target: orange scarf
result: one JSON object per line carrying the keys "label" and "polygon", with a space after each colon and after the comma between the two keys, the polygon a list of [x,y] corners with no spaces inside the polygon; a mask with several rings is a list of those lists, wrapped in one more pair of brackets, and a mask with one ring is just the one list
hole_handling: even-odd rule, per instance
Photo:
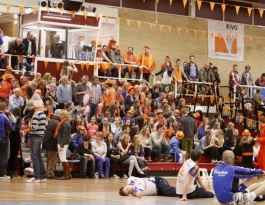
{"label": "orange scarf", "polygon": [[63,123],[67,120],[69,119],[67,118],[65,118],[62,120],[61,121],[57,126],[55,131],[54,138],[57,138],[58,134],[58,132]]}
{"label": "orange scarf", "polygon": [[47,113],[47,119],[50,120],[51,112],[51,107],[48,105],[46,105]]}

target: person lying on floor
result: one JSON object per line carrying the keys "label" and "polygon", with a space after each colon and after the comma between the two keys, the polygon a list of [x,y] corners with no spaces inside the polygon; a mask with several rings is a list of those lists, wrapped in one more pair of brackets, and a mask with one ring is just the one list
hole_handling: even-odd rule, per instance
{"label": "person lying on floor", "polygon": [[127,180],[127,184],[124,186],[120,188],[119,193],[121,196],[127,196],[131,194],[132,195],[139,198],[143,196],[150,196],[155,195],[160,196],[177,197],[176,190],[176,188],[170,185],[166,179],[162,177],[141,178],[133,177],[129,177]]}

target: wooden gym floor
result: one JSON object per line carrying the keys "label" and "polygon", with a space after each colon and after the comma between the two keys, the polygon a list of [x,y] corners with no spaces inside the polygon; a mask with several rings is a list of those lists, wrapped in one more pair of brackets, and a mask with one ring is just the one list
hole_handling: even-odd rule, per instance
{"label": "wooden gym floor", "polygon": [[[118,189],[126,183],[126,179],[83,179],[75,178],[71,180],[62,181],[56,180],[47,180],[47,182],[37,183],[27,183],[25,178],[16,178],[12,179],[0,179],[0,205],[30,205],[34,204],[41,205],[101,205],[109,204],[108,205],[116,204],[127,205],[135,204],[133,205],[169,205],[186,204],[190,205],[197,204],[201,205],[208,204],[210,205],[219,204],[215,198],[211,199],[202,199],[190,200],[186,202],[181,202],[176,198],[156,196],[144,196],[139,199],[132,196],[123,197],[118,194]],[[170,184],[175,186],[176,182],[176,177],[165,177],[170,183]],[[210,190],[212,190],[212,185],[211,180],[205,179],[204,182],[206,186]]]}

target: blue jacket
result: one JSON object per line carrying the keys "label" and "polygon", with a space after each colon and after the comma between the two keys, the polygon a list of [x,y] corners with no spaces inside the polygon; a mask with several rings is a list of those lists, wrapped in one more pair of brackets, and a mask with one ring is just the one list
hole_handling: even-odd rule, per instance
{"label": "blue jacket", "polygon": [[180,157],[179,158],[179,153],[181,153],[181,151],[179,147],[180,141],[174,136],[170,139],[169,143],[170,149],[170,154],[175,154],[175,162],[178,162]]}
{"label": "blue jacket", "polygon": [[229,165],[231,164],[220,163],[214,168],[213,173],[213,189],[214,189],[217,200],[221,203],[228,203],[233,201],[233,193],[238,192],[239,190],[239,179],[244,178],[251,178],[257,176],[263,175],[263,170],[257,169],[252,169],[235,166]]}
{"label": "blue jacket", "polygon": [[8,132],[6,128],[5,130],[5,126],[6,126],[11,130],[13,130],[13,127],[7,116],[2,112],[0,112],[0,138],[7,136],[8,136]]}
{"label": "blue jacket", "polygon": [[84,141],[83,138],[83,136],[78,134],[75,134],[72,139],[72,143],[75,151],[75,149],[76,149],[78,145]]}

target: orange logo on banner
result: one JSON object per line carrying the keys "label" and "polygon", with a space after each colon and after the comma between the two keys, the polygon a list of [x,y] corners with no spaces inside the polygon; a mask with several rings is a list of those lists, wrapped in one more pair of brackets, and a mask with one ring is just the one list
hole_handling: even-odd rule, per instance
{"label": "orange logo on banner", "polygon": [[80,63],[80,66],[83,72],[84,67],[84,63]]}
{"label": "orange logo on banner", "polygon": [[[230,35],[225,37],[223,37],[225,36],[221,37],[221,34],[217,36],[215,36],[215,52],[227,53],[227,54],[229,53],[227,49],[226,42],[225,44],[225,39],[223,38],[227,38],[226,39],[227,42],[229,37],[230,39]],[[232,54],[237,54],[237,39],[234,39],[232,44],[231,53]]]}
{"label": "orange logo on banner", "polygon": [[86,68],[88,72],[89,67],[89,63],[86,63]]}

